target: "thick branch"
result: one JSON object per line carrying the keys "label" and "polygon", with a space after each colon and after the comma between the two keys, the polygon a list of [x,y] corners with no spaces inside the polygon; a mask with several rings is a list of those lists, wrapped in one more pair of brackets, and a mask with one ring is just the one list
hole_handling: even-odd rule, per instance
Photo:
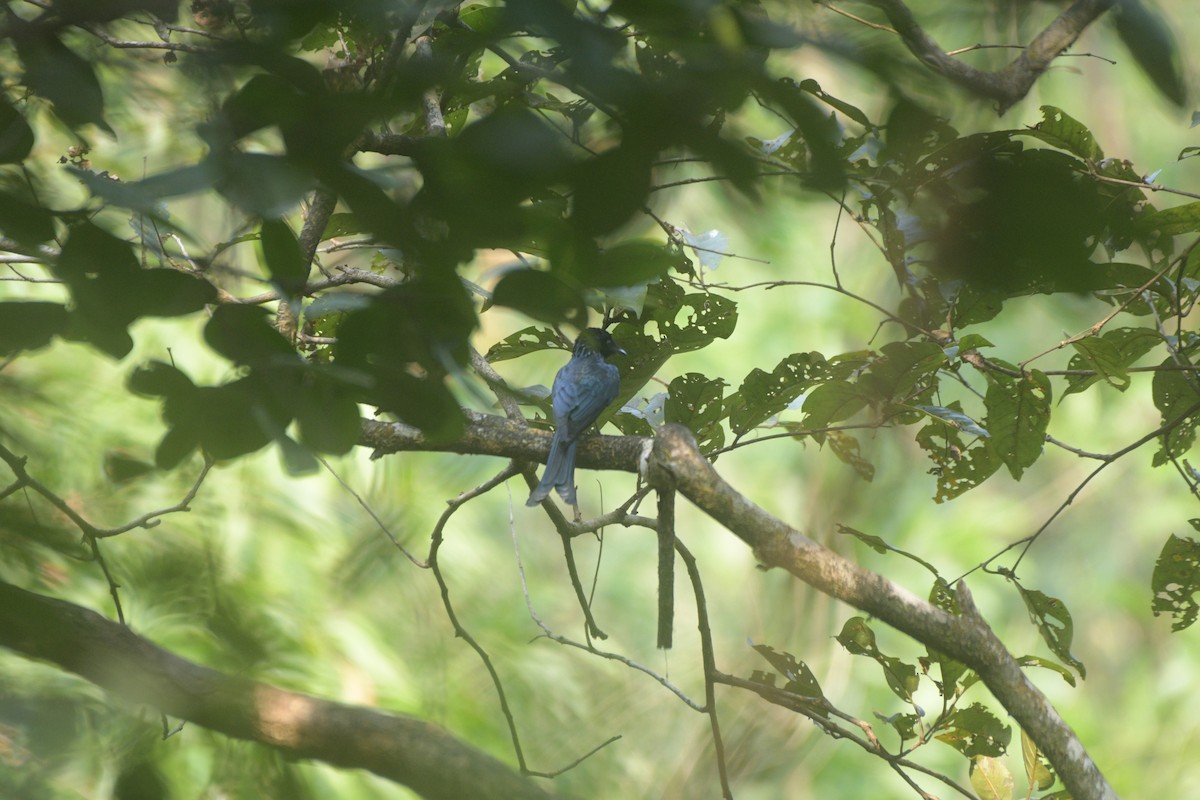
{"label": "thick branch", "polygon": [[1040,691],[1027,679],[1018,665],[976,611],[963,582],[958,587],[963,616],[950,615],[902,588],[831,551],[766,512],[730,487],[700,453],[690,432],[680,425],[664,425],[658,432],[649,464],[650,484],[673,487],[750,546],[764,565],[783,568],[823,593],[849,603],[974,669],[992,692],[1045,754],[1076,800],[1106,800],[1117,797],[1068,725],[1064,722]]}
{"label": "thick branch", "polygon": [[0,644],[30,657],[49,661],[80,676],[129,701],[148,704],[167,713],[224,734],[274,747],[294,757],[318,759],[339,767],[364,769],[406,785],[427,798],[545,798],[553,796],[492,757],[470,747],[437,726],[418,719],[332,702],[221,673],[189,662],[137,636],[127,628],[79,606],[34,594],[0,581]]}
{"label": "thick branch", "polygon": [[[401,423],[364,420],[360,444],[372,448],[376,456],[403,451],[431,451],[496,456],[511,459],[546,462],[552,434],[496,416],[465,411],[467,428],[460,437],[449,441],[430,440],[414,427]],[[580,439],[576,464],[581,467],[636,472],[648,440],[635,436],[586,436]]]}
{"label": "thick branch", "polygon": [[[824,547],[761,509],[727,484],[701,454],[691,433],[682,426],[669,424],[660,427],[647,463],[641,467],[647,441],[639,437],[592,436],[580,440],[579,463],[583,467],[636,471],[646,476],[653,487],[672,487],[744,541],[766,566],[783,568],[820,591],[864,611],[925,644],[971,667],[1050,761],[1076,800],[1109,800],[1117,797],[1073,732],[1041,692],[1027,678],[1015,660],[977,612],[964,582],[957,587],[962,616],[952,615]],[[430,442],[416,429],[403,424],[365,421],[361,443],[376,449],[376,454],[415,450],[492,455],[516,459],[545,460],[551,436],[498,417],[467,412],[467,432],[452,441]]]}
{"label": "thick branch", "polygon": [[1084,29],[1115,4],[1117,0],[1077,0],[1048,26],[1004,69],[994,72],[976,69],[949,55],[922,29],[909,8],[902,0],[868,0],[883,11],[910,51],[923,63],[973,92],[996,100],[1001,114],[1025,96],[1053,60],[1074,43]]}

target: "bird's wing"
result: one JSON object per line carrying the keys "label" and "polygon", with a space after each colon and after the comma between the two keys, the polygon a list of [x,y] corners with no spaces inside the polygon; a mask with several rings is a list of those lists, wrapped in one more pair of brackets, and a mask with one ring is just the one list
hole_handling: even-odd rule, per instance
{"label": "bird's wing", "polygon": [[[575,439],[594,423],[604,409],[613,401],[619,390],[619,372],[617,368],[599,359],[576,362],[570,385],[571,402],[566,407],[567,438]],[[558,398],[556,394],[555,401],[556,418],[558,414]]]}

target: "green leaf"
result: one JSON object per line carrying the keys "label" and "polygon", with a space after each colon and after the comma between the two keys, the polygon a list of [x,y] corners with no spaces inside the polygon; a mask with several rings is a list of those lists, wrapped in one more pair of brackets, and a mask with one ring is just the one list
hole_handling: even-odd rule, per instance
{"label": "green leaf", "polygon": [[[979,485],[998,470],[1003,462],[986,439],[979,439],[976,445],[968,448],[962,440],[957,428],[946,424],[940,420],[932,420],[917,433],[916,442],[928,455],[934,465],[929,472],[937,477],[937,488],[934,495],[935,502],[941,503],[952,499]],[[948,410],[961,413],[959,401],[955,401],[949,405]]]}
{"label": "green leaf", "polygon": [[1086,670],[1083,664],[1071,654],[1070,649],[1073,638],[1073,623],[1070,613],[1061,600],[1047,595],[1037,590],[1026,589],[1014,580],[1014,584],[1017,588],[1029,612],[1031,620],[1037,627],[1043,639],[1057,657],[1064,663],[1076,669],[1081,677],[1086,678]]}
{"label": "green leaf", "polygon": [[980,800],[1012,800],[1014,784],[1012,775],[1003,761],[989,756],[979,755],[972,759],[970,774],[970,783]]}
{"label": "green leaf", "polygon": [[826,93],[815,80],[806,79],[799,82],[799,88],[806,92],[810,93],[826,104],[840,112],[852,120],[867,128],[873,128],[874,126],[864,112],[854,106]]}
{"label": "green leaf", "polygon": [[25,118],[9,103],[7,97],[0,96],[0,163],[19,163],[27,157],[33,146],[35,140],[33,132]]}
{"label": "green leaf", "polygon": [[769,373],[757,368],[747,374],[738,390],[728,398],[730,428],[735,435],[741,435],[757,427],[771,417],[781,412],[811,386],[817,377],[824,375],[825,359],[818,352],[794,353],[786,357]]}
{"label": "green leaf", "polygon": [[835,380],[819,385],[807,395],[803,403],[804,425],[810,429],[822,428],[850,417],[862,410],[867,404],[867,399],[857,385],[843,380]]}
{"label": "green leaf", "polygon": [[1121,354],[1114,342],[1095,336],[1090,336],[1072,343],[1072,346],[1090,368],[1096,371],[1097,376],[1122,391],[1129,386],[1130,380],[1121,362]]}
{"label": "green leaf", "polygon": [[[1200,589],[1200,543],[1191,538],[1182,538],[1172,534],[1161,549],[1152,575],[1151,588],[1153,594],[1152,609],[1155,616],[1168,612],[1173,618],[1172,631],[1179,631],[1191,626],[1196,621],[1200,608],[1195,596]],[[1200,518],[1189,520],[1194,529],[1200,530]]]}
{"label": "green leaf", "polygon": [[25,70],[22,82],[36,93],[50,101],[54,107],[54,113],[70,127],[77,128],[90,122],[110,134],[114,133],[103,118],[104,102],[101,86],[89,63],[64,45],[52,35],[36,28],[13,38]]}
{"label": "green leaf", "polygon": [[797,659],[790,653],[776,651],[767,645],[753,645],[753,649],[769,662],[773,668],[788,680],[784,690],[811,700],[803,703],[805,707],[822,717],[828,717],[827,701],[815,676],[806,663]]}
{"label": "green leaf", "polygon": [[964,708],[958,708],[951,713],[944,722],[945,732],[938,734],[935,738],[949,745],[967,757],[986,756],[997,757],[1003,755],[1011,739],[1011,729],[1005,725],[981,704],[976,703]]}
{"label": "green leaf", "polygon": [[1025,655],[1015,659],[1018,665],[1024,667],[1037,667],[1049,670],[1054,672],[1061,676],[1068,685],[1072,687],[1076,687],[1076,679],[1074,674],[1070,670],[1058,663],[1042,657],[1031,655]]}
{"label": "green leaf", "polygon": [[1195,440],[1196,428],[1200,420],[1197,415],[1197,406],[1200,402],[1200,395],[1187,373],[1176,369],[1179,365],[1174,358],[1168,356],[1161,365],[1164,369],[1154,373],[1152,384],[1152,395],[1154,403],[1161,413],[1163,426],[1172,426],[1159,437],[1160,449],[1155,454],[1152,462],[1154,466],[1160,466],[1185,453],[1191,448]]}
{"label": "green leaf", "polygon": [[581,328],[586,326],[587,312],[582,295],[577,287],[569,285],[554,273],[531,269],[518,269],[505,274],[493,289],[493,301],[495,305],[513,308],[535,319],[552,323],[567,322]]}
{"label": "green leaf", "polygon": [[243,305],[221,305],[215,309],[211,318],[205,327],[204,336],[210,347],[235,363],[251,366],[276,366],[302,363],[300,357],[279,332],[267,322],[267,312],[259,307]]}
{"label": "green leaf", "polygon": [[27,302],[15,301],[11,302],[0,302],[0,356],[7,356],[23,351],[35,350],[48,345],[54,336],[60,335],[66,330],[69,320],[67,309],[59,303],[31,301]]}
{"label": "green leaf", "polygon": [[892,691],[904,701],[911,702],[919,684],[919,676],[915,666],[908,664],[897,658],[885,655],[877,647],[874,633],[863,617],[851,617],[844,625],[836,639],[850,654],[866,656],[876,660],[883,669],[885,680]]}
{"label": "green leaf", "polygon": [[319,452],[340,455],[348,452],[358,441],[362,432],[362,423],[358,405],[343,387],[326,375],[310,374],[302,391],[295,397],[294,410],[300,430],[300,442],[307,447]]}
{"label": "green leaf", "polygon": [[1143,232],[1156,231],[1163,235],[1170,236],[1200,231],[1200,200],[1174,207],[1150,212],[1143,215],[1136,220],[1136,227]]}
{"label": "green leaf", "polygon": [[328,221],[322,238],[327,239],[367,233],[368,229],[362,225],[354,214],[347,212],[338,212],[331,215]]}
{"label": "green leaf", "polygon": [[131,288],[136,300],[138,316],[159,316],[163,317],[182,316],[202,310],[206,305],[216,302],[218,294],[215,286],[201,278],[169,268],[157,268],[139,272]]}
{"label": "green leaf", "polygon": [[929,570],[934,576],[938,576],[938,571],[933,565],[916,555],[892,546],[878,536],[865,533],[845,525],[837,524],[838,533],[851,536],[862,542],[872,549],[881,554],[894,553],[901,555],[919,564]]}
{"label": "green leaf", "polygon": [[562,349],[562,340],[552,329],[530,326],[508,336],[500,341],[493,344],[486,354],[486,359],[489,363],[493,363],[519,357],[536,352],[542,352],[549,349]]}
{"label": "green leaf", "polygon": [[1092,369],[1096,374],[1088,376],[1070,375],[1067,379],[1068,385],[1062,396],[1080,392],[1103,380],[1120,391],[1124,391],[1130,383],[1126,369],[1163,341],[1161,335],[1151,328],[1117,328],[1105,332],[1102,337],[1090,337],[1075,344],[1077,352],[1070,360],[1068,368],[1072,370]]}
{"label": "green leaf", "polygon": [[186,393],[195,387],[192,381],[181,371],[172,365],[157,361],[153,361],[139,367],[131,373],[127,384],[130,391],[146,396],[168,396]]}
{"label": "green leaf", "polygon": [[112,450],[104,454],[104,472],[109,481],[116,484],[124,483],[143,476],[155,470],[155,465],[133,457],[120,451]]}
{"label": "green leaf", "polygon": [[589,270],[580,276],[584,285],[590,287],[623,287],[642,283],[665,276],[679,258],[664,245],[650,240],[625,242],[605,250],[601,253],[594,270]]}
{"label": "green leaf", "polygon": [[724,431],[721,424],[724,417],[723,400],[725,381],[719,378],[710,379],[701,373],[688,373],[672,380],[668,387],[668,396],[665,406],[665,421],[685,425],[695,436],[701,451],[706,453],[719,448],[724,444]]}
{"label": "green leaf", "polygon": [[988,413],[984,427],[992,434],[988,442],[1008,469],[1013,478],[1019,480],[1025,469],[1037,461],[1043,451],[1046,431],[1049,422],[1052,391],[1048,378],[1040,371],[1034,370],[1022,377],[1014,378],[991,376],[985,400]]}
{"label": "green leaf", "polygon": [[1093,162],[1104,159],[1104,154],[1095,141],[1093,134],[1082,124],[1054,106],[1046,105],[1041,107],[1043,120],[1030,130],[1017,132],[1038,138],[1054,147],[1064,150],[1085,160]]}
{"label": "green leaf", "polygon": [[300,294],[306,285],[309,271],[309,266],[303,257],[298,240],[287,223],[281,220],[264,219],[261,226],[261,245],[262,255],[272,280],[285,295],[294,297]]}
{"label": "green leaf", "polygon": [[592,236],[608,233],[623,224],[643,207],[650,190],[653,158],[653,153],[639,144],[622,144],[585,161],[575,168],[573,182],[574,190],[571,219],[576,229],[585,235]]}

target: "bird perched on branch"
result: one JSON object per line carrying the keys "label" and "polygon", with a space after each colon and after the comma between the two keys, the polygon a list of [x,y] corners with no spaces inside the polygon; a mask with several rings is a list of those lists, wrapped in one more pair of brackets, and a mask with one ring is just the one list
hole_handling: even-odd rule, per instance
{"label": "bird perched on branch", "polygon": [[574,474],[578,438],[591,426],[618,394],[620,379],[618,368],[605,360],[611,355],[627,355],[606,330],[589,328],[581,332],[575,343],[572,358],[557,372],[552,389],[552,404],[555,429],[545,471],[538,486],[532,491],[527,501],[527,506],[535,506],[548,496],[554,488],[565,503],[577,508]]}

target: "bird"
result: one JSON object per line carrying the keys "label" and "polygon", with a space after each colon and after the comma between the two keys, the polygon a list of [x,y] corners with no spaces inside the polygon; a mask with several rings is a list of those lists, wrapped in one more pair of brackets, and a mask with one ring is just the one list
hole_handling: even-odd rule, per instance
{"label": "bird", "polygon": [[545,471],[537,487],[531,493],[525,505],[534,507],[547,497],[553,487],[564,502],[577,509],[574,471],[578,439],[598,418],[603,411],[617,396],[620,383],[619,369],[605,360],[610,356],[627,354],[606,330],[587,327],[576,339],[571,358],[557,373],[552,386],[552,408],[555,428]]}

